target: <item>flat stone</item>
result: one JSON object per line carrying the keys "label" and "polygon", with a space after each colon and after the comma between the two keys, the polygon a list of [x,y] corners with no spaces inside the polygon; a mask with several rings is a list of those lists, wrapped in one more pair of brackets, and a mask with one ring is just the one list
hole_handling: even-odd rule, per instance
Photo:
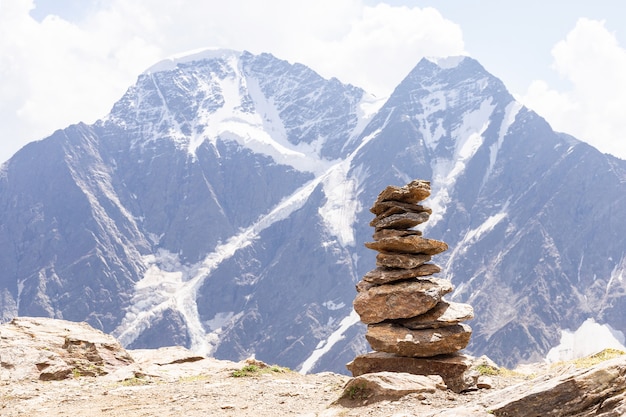
{"label": "flat stone", "polygon": [[465,324],[460,324],[434,329],[413,330],[391,323],[381,323],[377,324],[370,324],[367,329],[366,338],[373,350],[381,352],[386,352],[409,357],[427,357],[445,354],[453,353],[465,348],[469,342],[471,334],[471,328]]}
{"label": "flat stone", "polygon": [[378,228],[405,229],[409,229],[427,221],[430,218],[428,213],[423,212],[421,213],[406,213],[394,214],[384,217],[382,215],[375,218],[369,223],[370,226]]}
{"label": "flat stone", "polygon": [[393,237],[383,238],[374,242],[366,242],[365,246],[371,249],[381,252],[393,252],[434,255],[442,252],[448,249],[448,245],[444,242],[432,239],[424,238],[420,236],[403,236],[401,237]]}
{"label": "flat stone", "polygon": [[481,375],[479,376],[478,376],[476,384],[477,388],[482,389],[490,389],[494,387],[493,379],[487,376]]}
{"label": "flat stone", "polygon": [[385,284],[401,280],[419,277],[429,276],[440,271],[440,267],[433,264],[424,264],[415,268],[407,269],[399,269],[377,268],[368,272],[364,275],[363,280],[371,283],[377,285]]}
{"label": "flat stone", "polygon": [[448,280],[433,278],[419,280],[403,281],[395,283],[370,287],[357,293],[353,304],[355,311],[359,314],[361,321],[367,324],[380,322],[391,319],[415,317],[428,311],[438,303],[442,296],[452,291],[453,287]]}
{"label": "flat stone", "polygon": [[466,372],[471,368],[472,362],[471,358],[463,354],[457,353],[446,355],[440,355],[428,358],[424,358],[402,357],[391,353],[381,352],[371,352],[357,356],[352,362],[346,365],[347,369],[355,376],[371,373],[386,371],[393,372],[403,372],[418,375],[438,375],[442,377],[448,388],[455,392],[460,392],[472,387],[473,381],[471,377],[466,376]]}
{"label": "flat stone", "polygon": [[397,253],[379,252],[376,257],[376,263],[377,267],[393,268],[400,269],[414,269],[424,264],[432,259],[432,255],[422,254],[407,254]]}
{"label": "flat stone", "polygon": [[397,201],[405,203],[417,203],[425,199],[430,196],[430,182],[422,180],[414,180],[404,186],[400,187],[391,185],[385,188],[378,196],[374,206],[379,202],[388,201]]}
{"label": "flat stone", "polygon": [[407,328],[415,330],[430,328],[434,329],[454,325],[464,321],[471,320],[474,316],[474,312],[472,306],[468,304],[452,302],[441,299],[434,308],[423,314],[413,318],[394,320],[395,323]]}
{"label": "flat stone", "polygon": [[383,371],[383,372],[370,373],[357,376],[348,381],[344,389],[341,397],[338,403],[343,404],[360,403],[366,399],[369,403],[385,400],[395,401],[408,394],[421,393],[434,393],[438,389],[446,389],[443,379],[439,376],[414,375],[416,374]]}
{"label": "flat stone", "polygon": [[387,215],[405,212],[411,212],[418,213],[425,212],[432,215],[432,209],[428,207],[418,204],[399,202],[401,201],[382,201],[374,204],[370,211],[377,216],[379,216],[387,211]]}
{"label": "flat stone", "polygon": [[374,233],[372,236],[374,240],[378,240],[389,237],[415,236],[422,236],[422,232],[418,230],[414,230],[390,229],[376,228]]}

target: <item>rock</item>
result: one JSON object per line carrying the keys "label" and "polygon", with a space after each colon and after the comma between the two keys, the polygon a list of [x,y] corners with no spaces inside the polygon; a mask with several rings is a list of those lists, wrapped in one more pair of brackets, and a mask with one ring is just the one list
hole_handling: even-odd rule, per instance
{"label": "rock", "polygon": [[402,187],[392,186],[388,186],[379,194],[374,206],[375,207],[378,203],[386,201],[395,201],[412,204],[420,202],[430,196],[430,182],[422,180],[414,180]]}
{"label": "rock", "polygon": [[608,360],[592,367],[551,379],[539,378],[491,394],[484,399],[490,414],[497,416],[577,416],[581,417],[594,416],[622,416],[626,414],[626,355],[614,359]]}
{"label": "rock", "polygon": [[415,330],[430,328],[436,329],[442,327],[454,325],[464,321],[471,320],[474,316],[473,308],[469,304],[450,302],[442,299],[434,308],[419,316],[407,319],[394,320],[395,323],[407,328]]}
{"label": "rock", "polygon": [[481,375],[477,378],[476,386],[477,388],[482,389],[491,389],[493,386],[493,379],[487,376]]}
{"label": "rock", "polygon": [[376,263],[377,267],[382,268],[405,269],[413,269],[418,267],[431,260],[432,256],[425,254],[413,254],[391,253],[382,252],[377,254],[376,259]]}
{"label": "rock", "polygon": [[370,208],[370,212],[374,213],[376,216],[398,214],[396,213],[410,212],[419,213],[424,212],[432,215],[432,209],[428,207],[422,205],[410,203],[406,203],[398,201],[379,201],[381,202],[376,202],[372,208]]}
{"label": "rock", "polygon": [[104,375],[133,363],[133,359],[115,338],[91,327],[86,323],[78,323],[62,320],[46,318],[20,317],[0,326],[1,343],[0,352],[2,380],[17,380],[28,379],[55,380],[78,376],[93,376]]}
{"label": "rock", "polygon": [[413,230],[409,229],[405,230],[397,229],[375,229],[373,236],[372,236],[374,240],[379,240],[383,238],[390,237],[394,237],[411,236],[413,235],[418,236],[422,236],[422,232],[418,230]]}
{"label": "rock", "polygon": [[373,286],[364,291],[358,293],[353,303],[355,311],[359,314],[361,321],[367,324],[381,322],[388,319],[409,318],[425,313],[436,305],[444,294],[451,292],[453,288],[449,281],[435,278],[405,281],[379,286]]}
{"label": "rock", "polygon": [[365,247],[382,252],[393,252],[404,253],[423,254],[434,255],[442,252],[448,249],[448,245],[444,242],[432,239],[424,238],[420,236],[410,235],[412,236],[392,237],[383,238],[377,241],[371,242],[366,242]]}
{"label": "rock", "polygon": [[398,372],[388,372],[381,372],[364,374],[350,379],[344,388],[339,403],[361,402],[366,399],[370,403],[383,400],[397,400],[406,395],[414,393],[433,393],[438,389],[447,389],[442,378],[438,376],[429,376]]}
{"label": "rock", "polygon": [[380,268],[380,267],[370,271],[364,275],[363,280],[376,285],[387,284],[392,282],[425,276],[428,276],[440,271],[440,267],[433,264],[425,264],[414,268],[408,269],[400,269]]}
{"label": "rock", "polygon": [[381,352],[371,352],[357,356],[352,362],[346,365],[348,370],[355,376],[371,373],[386,371],[395,372],[404,372],[419,375],[440,375],[443,379],[448,388],[455,392],[461,392],[470,388],[473,384],[473,380],[464,374],[470,369],[472,362],[471,358],[465,355],[457,353],[448,355],[441,355],[429,358],[420,358],[404,357],[389,353]]}
{"label": "rock", "polygon": [[137,349],[129,351],[129,354],[139,363],[153,363],[161,366],[163,365],[178,364],[201,361],[206,357],[195,354],[189,350],[181,346],[169,346],[156,349]]}
{"label": "rock", "polygon": [[471,334],[471,328],[467,325],[461,324],[435,329],[412,330],[392,323],[382,323],[378,324],[370,324],[367,329],[366,338],[373,350],[397,354],[401,356],[414,357],[426,357],[452,353],[467,347]]}
{"label": "rock", "polygon": [[429,219],[429,214],[425,212],[419,213],[404,213],[394,214],[383,217],[383,215],[376,217],[370,222],[370,226],[378,228],[407,229],[418,225],[425,222]]}
{"label": "rock", "polygon": [[[430,276],[441,271],[440,267],[429,262],[431,257],[448,249],[446,242],[422,237],[422,233],[411,229],[428,220],[432,210],[416,203],[430,195],[430,185],[429,181],[415,180],[403,187],[388,186],[379,196],[370,210],[376,216],[369,224],[375,228],[374,242],[366,242],[365,246],[378,252],[376,259],[377,268],[367,273],[356,286],[357,294],[353,304],[363,323],[368,324],[366,338],[376,354],[395,354],[391,357],[384,356],[385,360],[377,360],[377,371],[403,372],[394,362],[401,356],[410,361],[416,358],[429,358],[455,353],[468,346],[472,328],[460,322],[473,318],[473,309],[470,305],[447,302],[441,298],[453,289],[451,283]],[[473,375],[465,374],[466,367],[461,374],[455,377],[451,383],[455,390],[462,390],[474,385],[478,378],[478,372]]]}

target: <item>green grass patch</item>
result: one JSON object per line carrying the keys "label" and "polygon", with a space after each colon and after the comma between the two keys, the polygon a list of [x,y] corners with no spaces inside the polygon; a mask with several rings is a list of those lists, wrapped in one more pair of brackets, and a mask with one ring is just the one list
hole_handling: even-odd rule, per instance
{"label": "green grass patch", "polygon": [[146,385],[150,383],[150,381],[140,376],[137,376],[123,380],[120,384],[123,386],[139,386]]}
{"label": "green grass patch", "polygon": [[616,349],[611,348],[607,348],[595,354],[581,358],[573,360],[574,365],[578,368],[587,368],[598,364],[599,363],[618,357],[625,354],[626,352]]}
{"label": "green grass patch", "polygon": [[474,368],[480,375],[485,376],[492,376],[499,375],[503,372],[502,371],[501,369],[493,366],[480,364],[482,365],[479,365]]}
{"label": "green grass patch", "polygon": [[250,363],[237,370],[233,371],[231,374],[232,377],[243,377],[258,376],[264,374],[279,373],[283,373],[289,371],[289,369],[274,365],[270,366],[264,364],[260,362],[256,362],[254,363]]}
{"label": "green grass patch", "polygon": [[344,398],[348,398],[351,400],[363,400],[368,398],[369,393],[366,386],[365,382],[360,383],[352,385],[344,391],[343,396]]}

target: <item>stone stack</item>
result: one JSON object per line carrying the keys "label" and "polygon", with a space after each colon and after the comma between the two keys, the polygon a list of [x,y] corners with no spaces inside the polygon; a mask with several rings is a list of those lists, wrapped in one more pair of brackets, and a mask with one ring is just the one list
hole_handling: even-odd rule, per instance
{"label": "stone stack", "polygon": [[418,203],[430,196],[430,182],[421,180],[415,180],[403,187],[389,186],[381,192],[370,211],[376,216],[369,224],[375,228],[372,242],[365,243],[366,247],[378,251],[375,269],[367,273],[357,285],[357,295],[354,301],[354,309],[368,327],[366,337],[374,352],[359,356],[347,366],[354,376],[380,371],[405,372],[423,375],[441,375],[450,389],[457,391],[465,390],[470,383],[463,375],[471,365],[471,359],[457,352],[468,345],[472,329],[462,322],[473,318],[473,310],[470,305],[446,301],[442,297],[454,289],[448,280],[430,276],[441,271],[440,267],[430,262],[431,257],[448,249],[447,243],[422,237],[422,232],[413,228],[428,220],[432,210]]}

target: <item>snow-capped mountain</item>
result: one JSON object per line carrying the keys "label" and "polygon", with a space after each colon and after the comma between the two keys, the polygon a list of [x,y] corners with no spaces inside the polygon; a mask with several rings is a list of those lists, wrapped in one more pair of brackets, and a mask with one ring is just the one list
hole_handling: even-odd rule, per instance
{"label": "snow-capped mountain", "polygon": [[322,78],[311,69],[264,54],[211,50],[164,61],[144,72],[104,119],[92,125],[73,125],[25,147],[0,168],[0,315],[5,320],[16,315],[50,316],[89,323],[116,336],[129,348],[183,344],[203,354],[235,360],[250,356],[305,372],[327,370],[346,372],[345,364],[367,348],[362,325],[352,308],[356,284],[375,264],[375,253],[362,245],[372,237],[370,205],[387,185],[402,185],[416,178],[431,180],[433,195],[424,203],[434,211],[423,232],[429,237],[445,241],[451,249],[433,259],[457,288],[452,297],[475,306],[474,333],[468,351],[506,365],[542,358],[559,343],[562,329],[575,330],[590,318],[612,330],[623,343],[626,257],[626,162],[606,155],[571,137],[554,132],[543,119],[514,100],[502,83],[469,57],[422,60],[383,104],[354,86]]}

